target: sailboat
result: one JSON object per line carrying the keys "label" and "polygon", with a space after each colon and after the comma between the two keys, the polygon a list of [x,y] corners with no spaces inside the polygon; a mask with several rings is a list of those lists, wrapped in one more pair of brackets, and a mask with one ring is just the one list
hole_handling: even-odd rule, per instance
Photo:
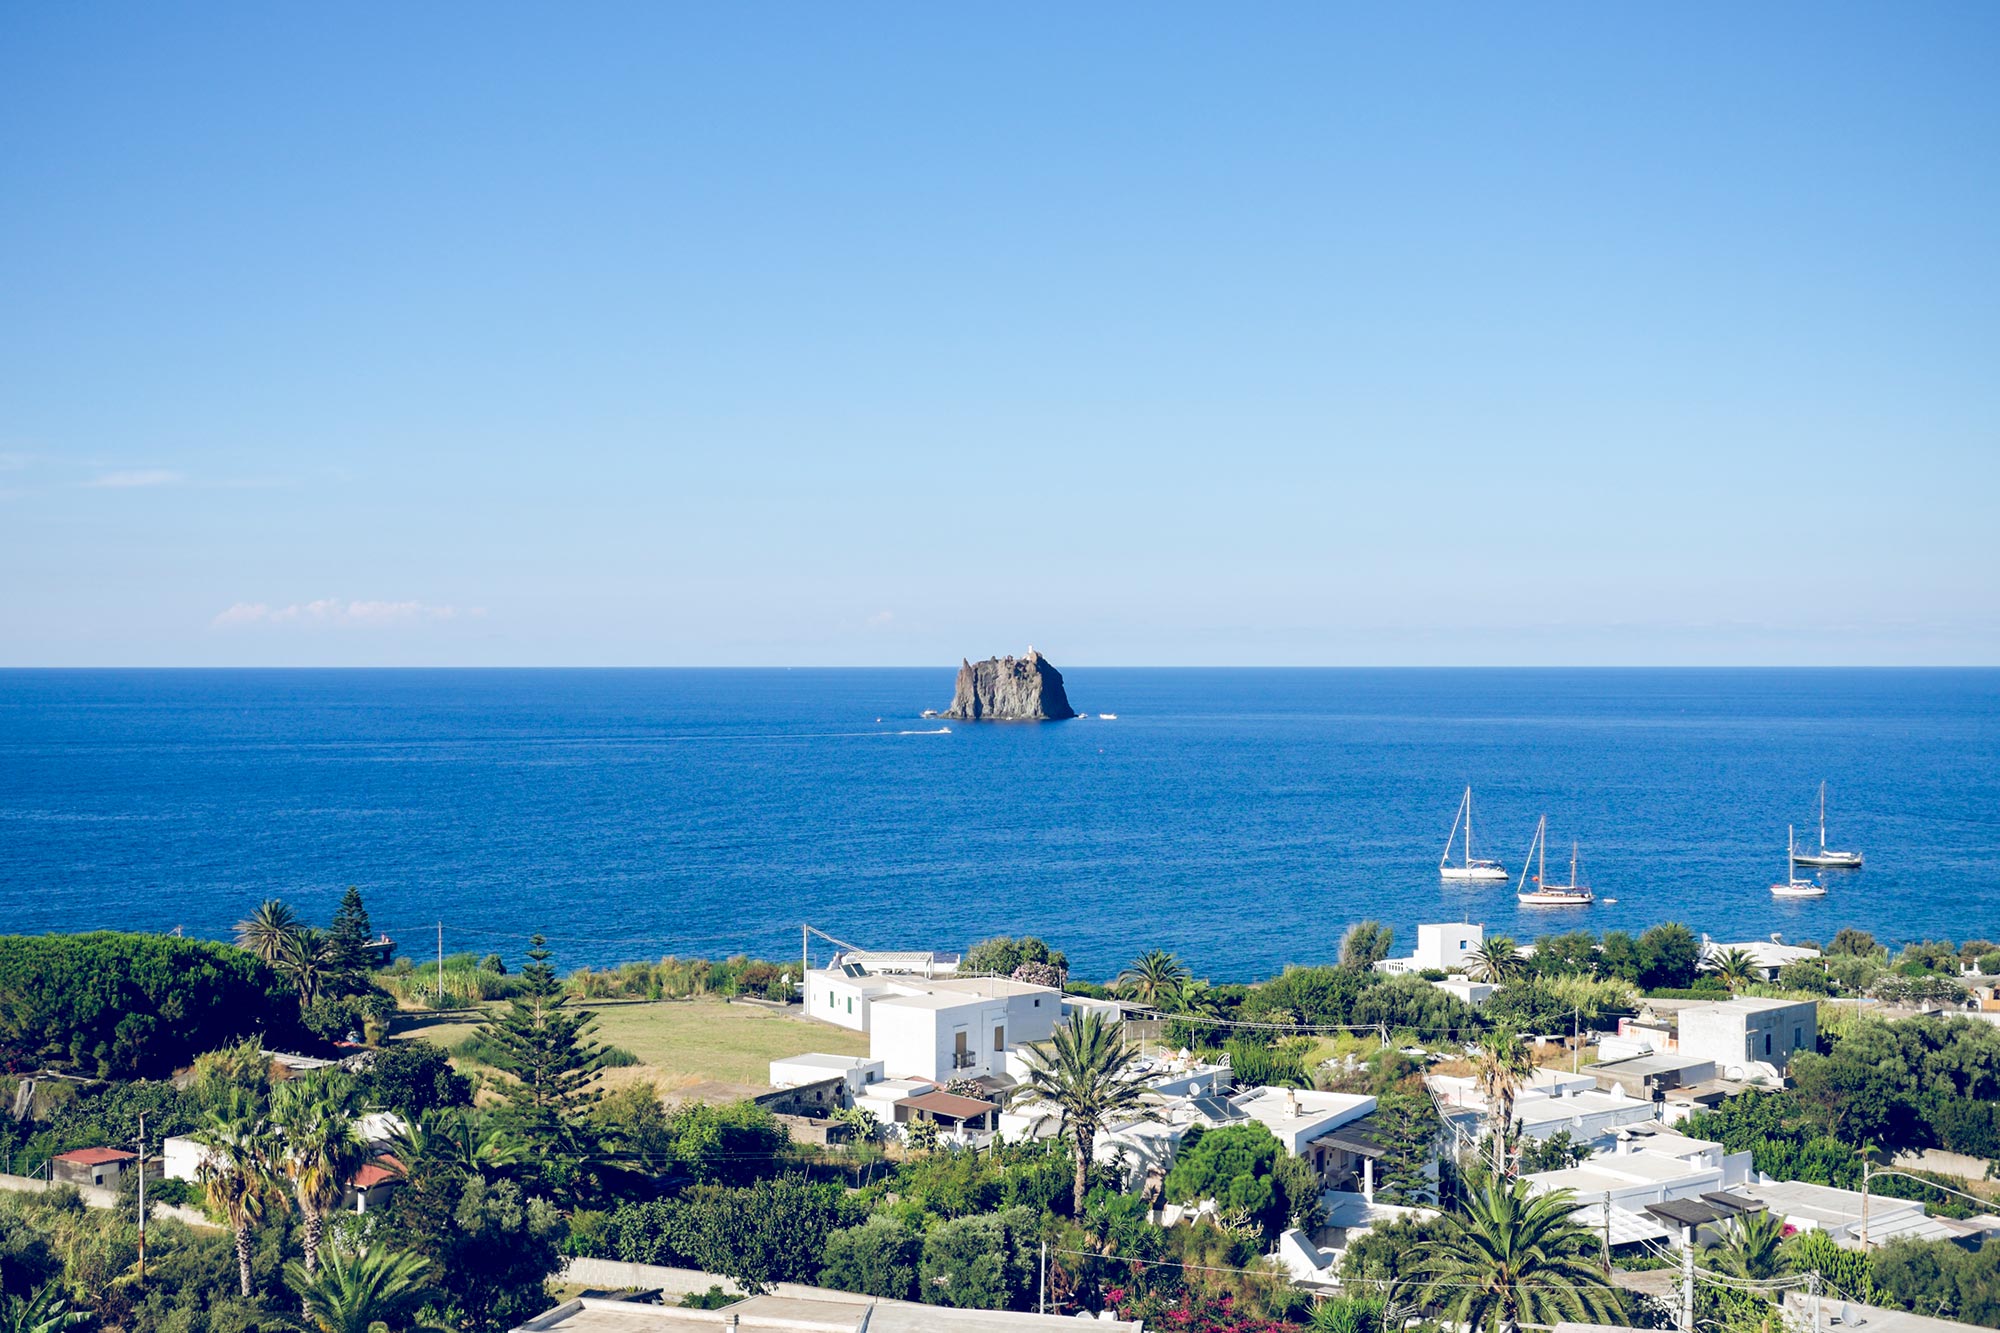
{"label": "sailboat", "polygon": [[[1509,876],[1502,865],[1496,861],[1475,858],[1472,854],[1472,789],[1468,785],[1463,796],[1439,864],[1439,876],[1446,881],[1471,882],[1504,882]],[[1464,827],[1464,857],[1461,865],[1450,864],[1450,853],[1461,823]]]}
{"label": "sailboat", "polygon": [[1860,868],[1863,860],[1861,853],[1829,849],[1826,844],[1826,823],[1825,816],[1826,784],[1823,780],[1820,789],[1819,847],[1817,852],[1792,849],[1791,860],[1793,865],[1824,868]]}
{"label": "sailboat", "polygon": [[1798,879],[1791,867],[1801,863],[1795,842],[1795,827],[1788,825],[1788,852],[1787,881],[1770,885],[1770,892],[1774,897],[1799,899],[1823,897],[1827,895],[1826,887],[1814,881]]}
{"label": "sailboat", "polygon": [[1531,892],[1527,888],[1529,877],[1526,863],[1517,887],[1517,902],[1530,906],[1570,906],[1591,905],[1595,900],[1593,890],[1577,882],[1579,851],[1577,843],[1573,842],[1570,878],[1568,885],[1557,886],[1548,884],[1545,877],[1546,815],[1540,819],[1527,859],[1537,867],[1533,880],[1536,887]]}

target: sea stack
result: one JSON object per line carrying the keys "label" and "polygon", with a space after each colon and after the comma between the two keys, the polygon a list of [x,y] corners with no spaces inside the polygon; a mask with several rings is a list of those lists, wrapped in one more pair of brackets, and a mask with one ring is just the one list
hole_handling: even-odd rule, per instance
{"label": "sea stack", "polygon": [[943,716],[951,720],[1036,721],[1071,719],[1077,715],[1067,699],[1061,673],[1031,647],[1025,656],[990,658],[976,664],[964,660],[959,668],[953,702]]}

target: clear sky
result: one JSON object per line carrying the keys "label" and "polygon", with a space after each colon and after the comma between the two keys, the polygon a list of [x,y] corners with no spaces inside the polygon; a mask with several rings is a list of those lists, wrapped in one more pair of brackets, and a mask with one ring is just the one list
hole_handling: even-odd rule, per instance
{"label": "clear sky", "polygon": [[0,8],[0,664],[942,664],[1035,643],[1060,664],[1997,663],[2000,647],[2000,5],[1130,5],[7,5]]}

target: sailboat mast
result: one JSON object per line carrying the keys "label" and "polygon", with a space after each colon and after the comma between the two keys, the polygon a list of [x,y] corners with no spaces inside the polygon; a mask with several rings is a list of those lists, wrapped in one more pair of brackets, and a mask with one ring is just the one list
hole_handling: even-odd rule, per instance
{"label": "sailboat mast", "polygon": [[1465,792],[1464,800],[1465,812],[1465,832],[1464,851],[1466,867],[1470,868],[1472,861],[1472,790],[1469,785]]}
{"label": "sailboat mast", "polygon": [[1577,884],[1578,850],[1579,844],[1573,840],[1571,873],[1570,878],[1570,887],[1574,888]]}
{"label": "sailboat mast", "polygon": [[1819,833],[1820,849],[1823,854],[1826,847],[1825,818],[1825,806],[1826,784],[1823,780],[1821,785],[1820,798],[1820,824]]}

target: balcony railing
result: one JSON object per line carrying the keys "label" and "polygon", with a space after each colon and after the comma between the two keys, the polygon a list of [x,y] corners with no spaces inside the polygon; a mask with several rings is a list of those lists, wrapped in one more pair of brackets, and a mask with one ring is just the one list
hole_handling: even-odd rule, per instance
{"label": "balcony railing", "polygon": [[961,1070],[973,1067],[976,1062],[976,1056],[971,1052],[958,1052],[953,1055],[952,1066],[954,1070]]}

